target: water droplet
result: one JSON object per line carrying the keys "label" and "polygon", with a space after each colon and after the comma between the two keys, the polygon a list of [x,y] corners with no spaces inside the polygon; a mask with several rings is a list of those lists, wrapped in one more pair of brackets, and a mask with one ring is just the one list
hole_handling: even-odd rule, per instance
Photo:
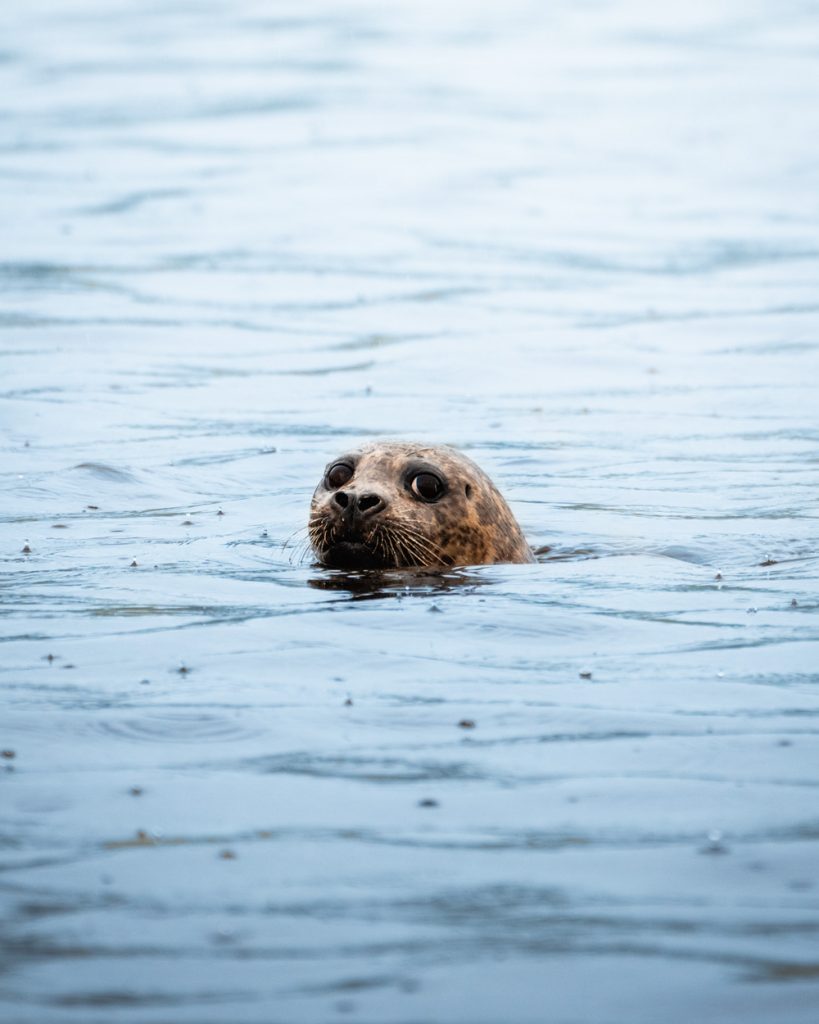
{"label": "water droplet", "polygon": [[707,832],[705,845],[699,849],[701,853],[710,854],[723,854],[728,852],[728,847],[724,844],[722,831],[718,829],[712,829]]}

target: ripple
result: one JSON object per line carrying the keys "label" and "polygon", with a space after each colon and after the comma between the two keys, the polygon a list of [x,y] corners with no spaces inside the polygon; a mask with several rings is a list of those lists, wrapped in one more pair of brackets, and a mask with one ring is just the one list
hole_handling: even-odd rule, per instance
{"label": "ripple", "polygon": [[259,727],[250,725],[234,715],[219,715],[212,712],[181,711],[155,711],[135,717],[111,719],[93,719],[87,723],[87,728],[101,734],[139,742],[164,744],[168,743],[183,744],[213,741],[222,742],[236,742],[257,736],[264,731]]}

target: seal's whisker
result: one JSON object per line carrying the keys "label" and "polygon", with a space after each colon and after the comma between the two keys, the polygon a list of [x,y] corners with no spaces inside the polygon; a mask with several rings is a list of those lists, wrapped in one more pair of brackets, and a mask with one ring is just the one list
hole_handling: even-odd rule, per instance
{"label": "seal's whisker", "polygon": [[405,524],[401,524],[400,529],[402,542],[405,548],[413,553],[413,557],[420,558],[422,565],[425,560],[434,559],[443,562],[442,553],[438,545],[418,532]]}
{"label": "seal's whisker", "polygon": [[[310,523],[306,525],[298,528],[291,533],[285,540],[282,545],[282,549],[286,549],[294,542],[294,538],[298,537],[299,534],[303,534],[306,536],[310,530]],[[300,538],[303,542],[304,537]]]}
{"label": "seal's whisker", "polygon": [[411,564],[412,558],[408,553],[405,545],[403,532],[399,524],[391,524],[388,532],[393,561],[396,567],[402,567]]}
{"label": "seal's whisker", "polygon": [[417,563],[419,555],[418,551],[413,549],[409,533],[399,525],[394,525],[392,532],[394,543],[397,551],[396,560],[396,565],[410,566]]}
{"label": "seal's whisker", "polygon": [[307,528],[309,536],[309,542],[317,558],[321,559],[323,553],[330,545],[332,541],[333,529],[332,524],[326,515],[320,515],[314,513],[311,517]]}
{"label": "seal's whisker", "polygon": [[[288,553],[288,560],[289,564],[294,566],[304,564],[305,561],[312,548],[310,540],[306,538],[300,541],[297,545],[292,546]],[[283,551],[286,550],[283,546]]]}
{"label": "seal's whisker", "polygon": [[405,554],[404,560],[406,565],[422,565],[431,562],[444,562],[439,547],[406,524],[396,525],[394,529],[402,549]]}
{"label": "seal's whisker", "polygon": [[392,562],[397,568],[401,563],[399,553],[396,544],[396,539],[393,531],[380,524],[376,529],[374,536],[377,544],[382,549],[378,551],[382,556],[385,562]]}
{"label": "seal's whisker", "polygon": [[402,537],[402,542],[403,548],[406,553],[405,561],[408,566],[424,564],[424,562],[429,561],[429,556],[425,556],[425,552],[423,547],[413,535],[405,533]]}
{"label": "seal's whisker", "polygon": [[292,532],[281,546],[282,553],[287,555],[289,564],[296,565],[303,563],[309,550],[312,546],[311,523],[306,526],[302,527]]}

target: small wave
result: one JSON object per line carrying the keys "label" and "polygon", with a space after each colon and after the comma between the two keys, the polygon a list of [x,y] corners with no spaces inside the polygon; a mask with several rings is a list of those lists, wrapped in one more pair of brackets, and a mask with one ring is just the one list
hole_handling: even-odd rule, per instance
{"label": "small wave", "polygon": [[83,471],[99,479],[115,482],[135,482],[136,478],[130,471],[118,468],[107,464],[94,462],[84,462],[71,467],[75,470]]}

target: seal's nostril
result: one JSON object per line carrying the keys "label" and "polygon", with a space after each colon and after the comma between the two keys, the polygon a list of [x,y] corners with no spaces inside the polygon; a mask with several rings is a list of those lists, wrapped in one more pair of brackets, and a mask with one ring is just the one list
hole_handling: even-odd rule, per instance
{"label": "seal's nostril", "polygon": [[339,491],[334,494],[333,498],[336,503],[342,508],[346,508],[349,502],[349,498],[347,494],[343,491]]}
{"label": "seal's nostril", "polygon": [[358,508],[362,513],[370,511],[377,511],[384,507],[384,503],[381,497],[376,494],[363,494],[358,500]]}

